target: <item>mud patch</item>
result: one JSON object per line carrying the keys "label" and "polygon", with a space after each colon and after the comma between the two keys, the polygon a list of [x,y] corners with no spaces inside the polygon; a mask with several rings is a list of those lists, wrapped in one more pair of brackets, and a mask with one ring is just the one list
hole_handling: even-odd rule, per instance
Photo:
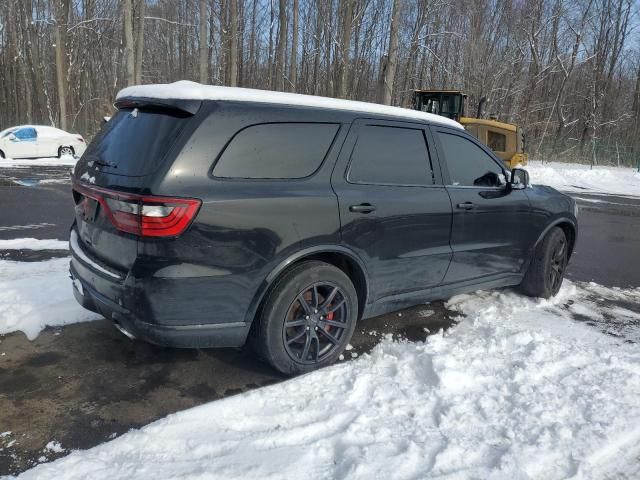
{"label": "mud patch", "polygon": [[0,250],[0,259],[3,260],[30,262],[38,262],[54,258],[63,258],[69,256],[69,252],[65,250],[37,250],[22,249],[18,250]]}

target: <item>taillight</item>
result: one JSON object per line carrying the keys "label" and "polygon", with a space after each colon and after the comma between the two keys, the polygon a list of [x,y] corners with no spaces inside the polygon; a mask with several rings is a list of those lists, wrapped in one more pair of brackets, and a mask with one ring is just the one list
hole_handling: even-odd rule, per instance
{"label": "taillight", "polygon": [[151,196],[146,196],[119,192],[75,182],[73,189],[84,196],[94,199],[100,204],[113,224],[118,230],[136,235],[150,237],[172,237],[180,235],[189,227],[196,215],[202,203],[200,199]]}

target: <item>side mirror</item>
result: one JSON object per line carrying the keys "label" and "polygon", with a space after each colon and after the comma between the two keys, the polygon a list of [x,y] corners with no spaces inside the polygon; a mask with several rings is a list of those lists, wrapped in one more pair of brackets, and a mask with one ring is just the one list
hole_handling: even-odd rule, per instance
{"label": "side mirror", "polygon": [[524,189],[530,186],[530,180],[528,171],[521,168],[513,168],[511,174],[510,185],[512,189]]}
{"label": "side mirror", "polygon": [[12,133],[8,135],[8,139],[12,141],[17,141],[17,136],[16,138],[15,134]]}

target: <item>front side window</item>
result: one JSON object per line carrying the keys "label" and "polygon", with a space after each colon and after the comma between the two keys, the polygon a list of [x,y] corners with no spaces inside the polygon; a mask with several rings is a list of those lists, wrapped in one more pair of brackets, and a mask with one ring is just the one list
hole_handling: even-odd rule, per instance
{"label": "front side window", "polygon": [[306,177],[314,173],[321,165],[339,129],[339,124],[309,123],[273,123],[254,125],[246,128],[235,135],[215,165],[213,171],[214,177],[254,179],[293,179]]}
{"label": "front side window", "polygon": [[500,166],[482,149],[470,140],[459,135],[441,132],[437,132],[437,136],[442,147],[450,179],[450,186],[498,187],[505,185],[504,173]]}
{"label": "front side window", "polygon": [[15,134],[16,138],[17,138],[24,141],[27,140],[35,140],[37,137],[37,133],[35,129],[36,128],[32,128],[28,127],[30,128],[23,128],[16,131]]}
{"label": "front side window", "polygon": [[413,185],[418,186],[433,185],[434,181],[429,154],[423,131],[419,129],[366,125],[359,130],[357,142],[352,153],[348,177],[348,182],[355,183],[391,185]]}

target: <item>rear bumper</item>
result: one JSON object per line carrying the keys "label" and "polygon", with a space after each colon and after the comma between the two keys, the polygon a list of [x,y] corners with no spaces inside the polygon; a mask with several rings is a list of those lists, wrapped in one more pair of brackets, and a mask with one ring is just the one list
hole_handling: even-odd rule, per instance
{"label": "rear bumper", "polygon": [[[184,348],[237,347],[244,344],[249,331],[250,325],[244,322],[224,323],[168,325],[161,323],[161,319],[141,317],[141,311],[136,311],[135,306],[140,305],[138,292],[144,290],[146,281],[142,279],[135,279],[130,275],[122,281],[112,279],[100,274],[83,262],[72,249],[72,258],[70,266],[70,274],[73,281],[73,292],[76,299],[82,307],[100,314],[114,323],[119,330],[129,337],[164,346]],[[215,311],[216,306],[212,305],[210,311]],[[157,298],[157,302],[162,302],[162,298]],[[190,318],[187,312],[186,317]]]}

